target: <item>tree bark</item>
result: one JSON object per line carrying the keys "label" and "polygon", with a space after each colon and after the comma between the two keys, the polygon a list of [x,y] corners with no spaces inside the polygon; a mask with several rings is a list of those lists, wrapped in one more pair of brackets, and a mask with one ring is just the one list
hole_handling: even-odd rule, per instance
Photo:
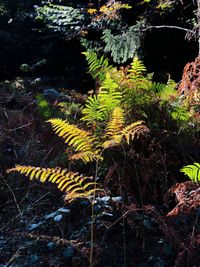
{"label": "tree bark", "polygon": [[199,50],[199,56],[200,54],[200,0],[197,0],[197,25],[198,27],[197,32],[198,36]]}

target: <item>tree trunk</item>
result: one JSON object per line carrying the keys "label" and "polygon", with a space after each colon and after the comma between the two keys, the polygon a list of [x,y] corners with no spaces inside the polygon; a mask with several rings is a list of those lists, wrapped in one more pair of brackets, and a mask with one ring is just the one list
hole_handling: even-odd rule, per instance
{"label": "tree trunk", "polygon": [[197,0],[197,18],[198,32],[198,36],[199,50],[199,56],[200,54],[200,0]]}

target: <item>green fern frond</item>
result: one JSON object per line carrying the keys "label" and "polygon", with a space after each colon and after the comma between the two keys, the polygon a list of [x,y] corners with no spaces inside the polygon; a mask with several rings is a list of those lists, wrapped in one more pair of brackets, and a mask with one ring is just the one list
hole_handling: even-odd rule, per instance
{"label": "green fern frond", "polygon": [[100,104],[101,106],[100,100],[98,96],[94,95],[95,96],[91,96],[86,100],[86,104],[82,111],[83,117],[80,119],[82,120],[88,123],[88,124],[92,123],[93,124],[97,121],[103,121],[104,119],[104,114],[103,114],[101,109],[100,108]]}
{"label": "green fern frond", "polygon": [[81,53],[84,54],[86,57],[86,59],[88,63],[89,67],[89,72],[90,74],[94,79],[98,77],[100,81],[100,82],[104,80],[107,72],[109,72],[112,68],[111,64],[110,66],[108,60],[108,59],[103,56],[99,59],[97,55],[94,51],[89,51]]}
{"label": "green fern frond", "polygon": [[52,113],[52,111],[48,102],[42,94],[37,94],[36,99],[38,111],[41,116],[45,119],[47,119],[51,117]]}
{"label": "green fern frond", "polygon": [[164,86],[162,91],[159,92],[158,95],[161,99],[165,101],[165,100],[169,100],[171,96],[172,97],[178,96],[177,95],[177,90],[175,90],[175,84],[174,86],[175,81],[174,83],[170,83]]}
{"label": "green fern frond", "polygon": [[118,87],[118,84],[113,80],[108,72],[107,71],[105,78],[105,79],[102,84],[100,90],[100,92],[104,89],[110,92],[115,92]]}
{"label": "green fern frond", "polygon": [[118,92],[118,84],[113,80],[109,74],[108,72],[106,75],[106,78],[100,88],[98,96],[99,99],[101,104],[100,107],[100,109],[104,110],[104,111],[108,117],[113,110],[113,109],[119,105],[122,99],[122,94],[119,90]]}
{"label": "green fern frond", "polygon": [[175,106],[177,107],[173,107],[171,114],[172,118],[179,122],[187,122],[189,120],[190,116],[191,116],[189,111],[186,107],[180,106]]}
{"label": "green fern frond", "polygon": [[145,66],[141,60],[136,56],[133,59],[132,64],[131,62],[131,67],[128,72],[129,72],[129,78],[139,78],[143,77],[144,73],[146,73],[146,71],[147,71]]}
{"label": "green fern frond", "polygon": [[17,172],[23,174],[28,177],[31,179],[29,180],[37,179],[41,182],[45,182],[48,181],[56,184],[58,189],[66,193],[66,199],[70,202],[71,202],[77,198],[87,198],[89,199],[91,195],[95,194],[96,191],[101,190],[98,188],[96,188],[96,183],[92,181],[92,177],[84,177],[78,174],[79,173],[74,173],[65,169],[55,168],[49,169],[51,168],[44,168],[29,166],[24,166],[16,165],[16,167],[11,169],[7,170],[7,173],[13,172]]}
{"label": "green fern frond", "polygon": [[98,94],[88,98],[86,102],[86,104],[82,111],[83,116],[82,120],[87,122],[89,124],[96,124],[96,122],[101,121],[107,121],[111,113],[115,107],[119,106],[120,103],[122,98],[122,94],[118,89],[118,84],[111,78],[109,73],[107,73],[104,81],[103,82]]}
{"label": "green fern frond", "polygon": [[188,179],[190,179],[194,182],[200,182],[200,164],[198,163],[193,163],[195,164],[184,166],[181,170],[180,168],[180,172],[182,172],[190,178]]}

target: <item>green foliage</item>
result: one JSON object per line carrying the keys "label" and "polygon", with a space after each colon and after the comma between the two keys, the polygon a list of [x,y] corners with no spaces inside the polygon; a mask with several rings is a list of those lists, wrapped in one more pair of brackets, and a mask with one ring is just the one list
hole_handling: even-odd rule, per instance
{"label": "green foliage", "polygon": [[58,106],[63,116],[61,117],[63,117],[69,121],[70,122],[76,121],[79,117],[81,113],[82,107],[83,106],[79,103],[71,102],[62,102],[58,104]]}
{"label": "green foliage", "polygon": [[45,59],[43,59],[37,62],[31,66],[27,64],[23,64],[20,66],[20,70],[26,73],[28,72],[32,72],[38,68],[39,68],[47,63],[47,60]]}
{"label": "green foliage", "polygon": [[5,4],[4,3],[0,3],[0,16],[5,16],[8,12],[8,11]]}
{"label": "green foliage", "polygon": [[132,107],[141,105],[142,106],[148,105],[153,99],[155,95],[152,89],[152,77],[148,75],[146,75],[146,68],[141,60],[138,59],[138,57],[134,57],[133,61],[132,61],[130,69],[128,69],[128,73],[125,77],[124,81],[122,85],[123,101],[124,104],[128,105],[128,107]]}
{"label": "green foliage", "polygon": [[45,119],[49,119],[52,115],[52,111],[50,106],[49,105],[48,101],[46,100],[42,94],[37,94],[36,99],[37,106],[39,114]]}
{"label": "green foliage", "polygon": [[84,16],[79,8],[74,8],[69,6],[65,6],[57,5],[52,3],[46,2],[46,4],[41,7],[36,7],[37,16],[37,20],[43,21],[49,28],[56,32],[60,32],[66,34],[74,33],[75,32],[79,32],[82,27],[82,24],[84,20]]}
{"label": "green foliage", "polygon": [[159,90],[158,93],[159,97],[163,100],[166,100],[171,99],[169,98],[177,95],[177,91],[175,90],[176,84],[173,80],[169,79],[166,85],[162,87],[162,90]]}
{"label": "green foliage", "polygon": [[104,113],[103,113],[101,108],[100,107],[100,101],[98,96],[94,95],[87,98],[85,106],[82,111],[83,117],[82,116],[82,120],[90,124],[96,125],[96,122],[99,121],[103,121],[104,117]]}
{"label": "green foliage", "polygon": [[117,90],[118,86],[110,76],[108,72],[105,79],[100,88],[98,95],[91,96],[87,99],[86,104],[82,111],[83,116],[82,120],[88,123],[88,124],[97,125],[99,120],[100,121],[105,121],[109,118],[110,114],[114,109],[116,107],[121,104],[120,103],[122,98],[122,93]]}
{"label": "green foliage", "polygon": [[176,121],[181,122],[187,122],[189,120],[190,116],[189,110],[186,107],[182,106],[174,106],[172,109],[171,114],[172,118]]}
{"label": "green foliage", "polygon": [[116,34],[112,34],[111,30],[107,29],[103,31],[103,36],[102,38],[105,44],[104,51],[104,52],[108,53],[112,53],[111,54],[113,61],[119,64],[124,63],[129,59],[133,58],[138,52],[138,50],[140,46],[140,42],[142,34],[143,33],[139,30],[142,24],[138,22],[137,24],[126,29],[120,30],[124,33]]}
{"label": "green foliage", "polygon": [[20,70],[26,73],[28,72],[32,72],[33,71],[32,67],[31,67],[27,64],[23,64],[20,66]]}
{"label": "green foliage", "polygon": [[129,78],[136,79],[143,78],[145,73],[147,72],[145,71],[147,71],[145,66],[141,60],[136,56],[133,59],[133,60],[131,64],[131,68],[128,70],[129,74]]}
{"label": "green foliage", "polygon": [[143,0],[143,3],[146,3],[155,5],[157,9],[160,9],[162,11],[168,10],[174,7],[174,6],[176,2],[177,1],[167,0]]}
{"label": "green foliage", "polygon": [[198,163],[193,163],[195,164],[184,166],[181,170],[180,168],[180,172],[182,172],[189,177],[189,179],[193,181],[194,182],[200,182],[200,164]]}
{"label": "green foliage", "polygon": [[[140,115],[151,120],[152,112],[154,104],[159,102],[159,106],[164,110],[166,106],[166,112],[171,119],[179,123],[187,122],[190,116],[187,108],[182,106],[179,101],[176,89],[175,91],[176,84],[173,80],[169,79],[167,84],[156,83],[152,81],[152,74],[148,74],[145,66],[141,60],[137,57],[134,57],[132,62],[129,68],[117,70],[116,68],[109,68],[108,60],[106,63],[106,67],[108,71],[104,80],[101,84],[99,92],[97,95],[91,96],[86,100],[86,104],[82,111],[83,116],[82,120],[93,126],[99,125],[98,122],[103,122],[108,120],[110,112],[112,112],[118,106],[124,106],[127,110],[131,110]],[[100,61],[93,51],[92,55],[92,59],[90,62],[90,69],[94,68],[98,66],[98,70],[103,70],[95,73],[102,73],[102,78],[105,73],[103,66],[103,60]],[[91,62],[96,62],[94,63],[91,67]],[[95,74],[93,77],[97,77]],[[98,65],[96,63],[97,60]]]}
{"label": "green foliage", "polygon": [[86,59],[88,63],[89,71],[90,74],[94,79],[98,78],[101,83],[105,78],[106,76],[106,73],[110,71],[112,68],[111,64],[110,66],[108,60],[108,59],[103,56],[102,55],[99,59],[97,55],[94,51],[88,51],[81,54],[84,54],[86,57]]}

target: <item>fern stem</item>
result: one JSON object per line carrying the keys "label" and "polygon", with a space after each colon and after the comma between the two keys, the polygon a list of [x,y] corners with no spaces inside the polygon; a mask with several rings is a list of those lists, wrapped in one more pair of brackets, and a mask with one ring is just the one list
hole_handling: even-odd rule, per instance
{"label": "fern stem", "polygon": [[[117,167],[117,170],[116,168],[119,180],[119,186],[120,194],[123,198],[123,194],[122,183],[124,177],[125,171],[126,160],[125,151],[126,153],[124,146],[122,145],[124,157],[123,166],[121,170],[122,170],[120,175],[120,172]],[[123,228],[122,232],[123,240],[123,245],[124,261],[123,266],[125,267],[127,266],[126,262],[127,264],[127,255],[126,238],[126,233],[125,220],[125,216],[123,216],[122,219],[122,224]],[[112,157],[112,159],[115,166],[116,164],[114,157]],[[122,212],[124,212],[124,208],[123,207]],[[126,212],[125,213],[126,215]]]}
{"label": "fern stem", "polygon": [[91,242],[90,255],[90,260],[89,258],[90,262],[90,267],[93,267],[93,258],[94,242],[94,198],[91,204],[92,205],[91,216],[92,221],[91,226],[91,238],[90,242],[91,240],[90,244]]}
{"label": "fern stem", "polygon": [[100,161],[96,160],[95,173],[94,180],[95,178],[94,193],[93,198],[91,204],[91,217],[92,221],[91,226],[91,237],[90,244],[91,242],[90,255],[90,259],[89,257],[90,263],[90,267],[93,267],[94,249],[94,226],[95,220],[94,213],[94,209],[96,194],[96,183],[98,175],[98,168],[99,162]]}

